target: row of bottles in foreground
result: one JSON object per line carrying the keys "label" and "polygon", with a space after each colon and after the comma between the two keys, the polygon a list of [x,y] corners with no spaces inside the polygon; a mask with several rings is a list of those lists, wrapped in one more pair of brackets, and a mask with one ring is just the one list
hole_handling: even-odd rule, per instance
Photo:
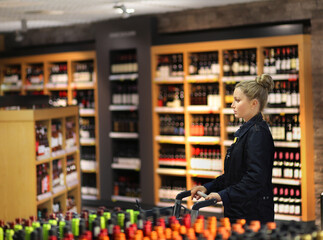
{"label": "row of bottles in foreground", "polygon": [[218,218],[214,216],[206,217],[202,215],[195,217],[190,214],[185,214],[180,220],[167,211],[166,216],[157,208],[152,209],[153,217],[150,218],[143,213],[132,209],[122,209],[118,207],[113,210],[107,210],[104,206],[94,211],[83,210],[80,214],[69,212],[65,214],[44,214],[46,218],[37,218],[32,216],[28,219],[17,218],[14,222],[8,223],[1,221],[0,225],[1,233],[0,238],[8,240],[16,239],[25,240],[34,240],[38,239],[49,240],[65,239],[66,240],[78,239],[87,240],[118,240],[143,239],[147,240],[160,239],[176,240],[177,239],[216,239],[220,240],[233,239],[296,239],[309,240],[313,239],[320,240],[323,238],[323,231],[318,231],[314,228],[305,234],[301,223],[293,222],[285,223],[281,224],[273,222],[269,222],[263,225],[257,220],[248,222],[244,219],[239,219],[231,223],[229,218]]}

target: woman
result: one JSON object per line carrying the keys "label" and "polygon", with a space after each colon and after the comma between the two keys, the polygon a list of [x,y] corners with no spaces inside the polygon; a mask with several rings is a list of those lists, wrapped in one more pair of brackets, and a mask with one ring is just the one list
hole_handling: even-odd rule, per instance
{"label": "woman", "polygon": [[231,106],[233,109],[235,117],[244,119],[245,123],[234,134],[235,137],[234,142],[228,150],[225,158],[224,169],[224,173],[211,182],[207,183],[203,186],[196,186],[191,191],[191,197],[198,199],[197,190],[207,194],[206,200],[214,198],[219,202],[223,201],[224,211],[224,216],[229,218],[233,222],[238,219],[255,220],[259,220],[263,223],[274,220],[274,212],[272,178],[272,173],[274,154],[274,145],[271,133],[267,124],[263,119],[261,112],[266,105],[269,91],[273,89],[274,85],[272,78],[268,74],[264,74],[253,80],[247,81],[243,81],[236,85],[233,96],[234,100]]}

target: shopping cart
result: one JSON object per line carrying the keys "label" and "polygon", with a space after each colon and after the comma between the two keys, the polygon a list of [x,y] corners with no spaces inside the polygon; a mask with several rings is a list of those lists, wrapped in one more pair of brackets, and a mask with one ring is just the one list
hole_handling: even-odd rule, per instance
{"label": "shopping cart", "polygon": [[[136,201],[136,206],[139,211],[144,214],[145,214],[146,219],[148,217],[153,217],[156,212],[162,216],[175,216],[177,220],[178,219],[179,219],[187,213],[190,213],[191,217],[191,224],[193,224],[197,218],[199,213],[199,209],[203,208],[204,207],[212,206],[216,205],[217,201],[216,199],[213,199],[201,201],[196,202],[192,207],[192,209],[189,209],[182,205],[182,202],[184,198],[191,196],[191,192],[189,189],[188,191],[184,191],[177,194],[174,205],[169,207],[158,208],[158,209],[154,208],[150,210],[146,210],[142,209],[138,201]],[[200,196],[205,198],[207,195],[199,191],[196,193]]]}

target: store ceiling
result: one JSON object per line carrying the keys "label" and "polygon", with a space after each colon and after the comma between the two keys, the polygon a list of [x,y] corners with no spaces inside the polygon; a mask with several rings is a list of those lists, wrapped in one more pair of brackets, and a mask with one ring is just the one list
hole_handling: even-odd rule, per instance
{"label": "store ceiling", "polygon": [[[267,0],[118,0],[120,1],[112,0],[0,0],[0,32],[6,32],[19,31],[28,29],[63,26],[100,21],[115,18],[127,17],[127,14],[119,14],[116,10],[122,11],[122,4],[128,9],[136,11],[130,15],[136,15],[153,14],[186,10],[235,4],[247,2],[262,1]],[[116,8],[117,5],[121,8]]]}

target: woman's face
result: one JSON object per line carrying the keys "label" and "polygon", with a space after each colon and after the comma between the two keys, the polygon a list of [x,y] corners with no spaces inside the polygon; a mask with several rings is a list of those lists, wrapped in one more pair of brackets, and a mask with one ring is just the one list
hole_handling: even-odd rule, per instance
{"label": "woman's face", "polygon": [[231,106],[233,108],[234,114],[236,118],[243,118],[245,122],[246,122],[258,113],[257,108],[258,101],[254,99],[255,100],[249,100],[247,96],[242,92],[240,88],[236,88],[233,94],[234,100]]}

